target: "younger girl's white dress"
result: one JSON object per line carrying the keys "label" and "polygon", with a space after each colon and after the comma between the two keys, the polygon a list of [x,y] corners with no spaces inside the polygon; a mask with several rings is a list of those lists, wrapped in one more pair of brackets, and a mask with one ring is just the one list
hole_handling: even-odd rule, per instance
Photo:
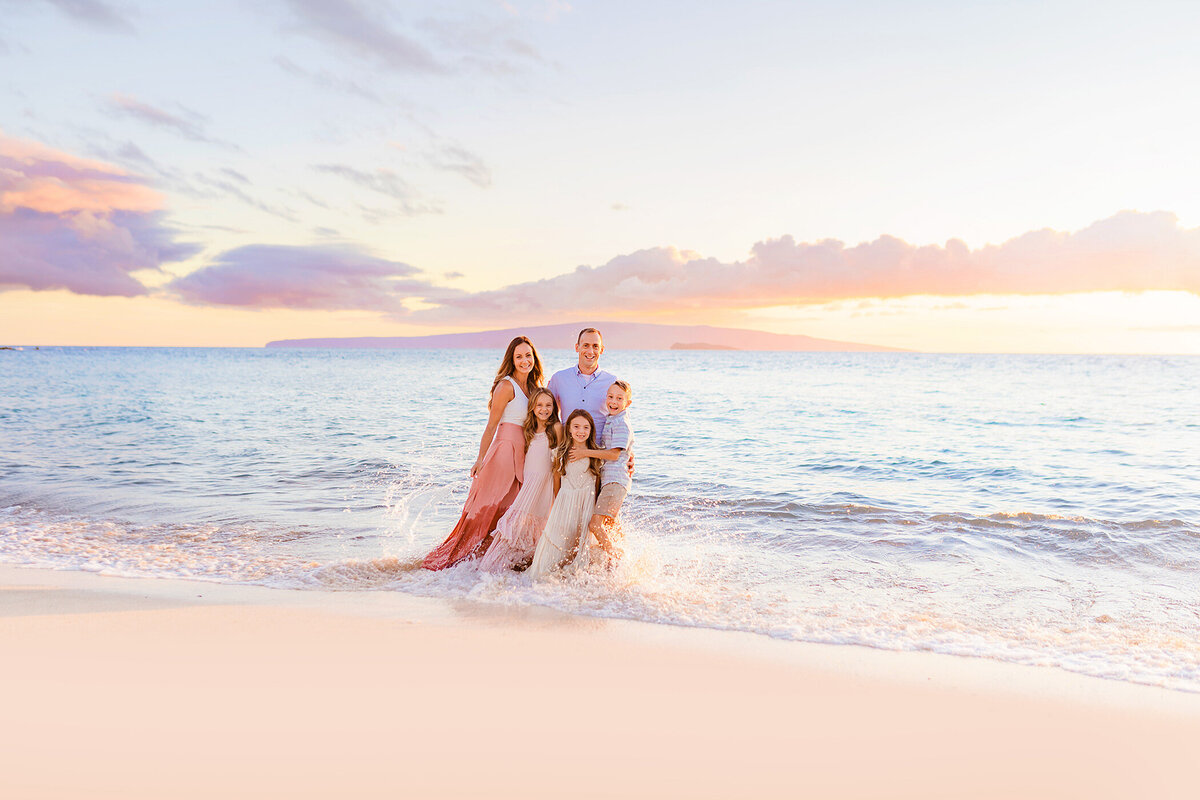
{"label": "younger girl's white dress", "polygon": [[513,503],[497,523],[491,544],[480,562],[480,569],[491,572],[504,572],[530,559],[549,516],[553,498],[551,467],[551,453],[546,432],[534,434],[525,455],[522,486]]}
{"label": "younger girl's white dress", "polygon": [[594,473],[588,470],[590,459],[583,458],[568,463],[565,474],[561,479],[559,492],[555,498],[544,530],[537,544],[528,574],[535,580],[555,570],[564,564],[579,544],[582,537],[591,535],[586,530],[594,511],[596,496],[596,481]]}

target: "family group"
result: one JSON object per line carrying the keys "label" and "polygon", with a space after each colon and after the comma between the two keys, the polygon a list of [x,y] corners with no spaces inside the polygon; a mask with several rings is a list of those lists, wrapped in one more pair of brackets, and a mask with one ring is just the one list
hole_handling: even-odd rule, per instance
{"label": "family group", "polygon": [[631,485],[633,470],[633,433],[627,410],[633,398],[630,385],[598,367],[604,348],[601,332],[587,327],[576,338],[577,365],[557,371],[543,387],[543,366],[533,343],[523,335],[510,341],[491,388],[488,405],[489,417],[471,472],[472,484],[460,518],[447,539],[424,558],[423,567],[433,570],[445,569],[467,560],[478,560],[480,568],[492,572],[525,569],[535,580],[569,564],[582,568],[616,562],[622,555],[619,511]]}

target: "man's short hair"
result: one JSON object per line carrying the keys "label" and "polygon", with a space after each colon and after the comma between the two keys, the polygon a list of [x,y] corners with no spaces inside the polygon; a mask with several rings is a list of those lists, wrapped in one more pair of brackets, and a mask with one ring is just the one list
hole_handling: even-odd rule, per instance
{"label": "man's short hair", "polygon": [[578,345],[581,340],[583,335],[587,333],[596,333],[600,337],[601,341],[601,345],[603,345],[603,338],[601,332],[596,328],[592,327],[588,327],[581,330],[578,335],[576,344]]}

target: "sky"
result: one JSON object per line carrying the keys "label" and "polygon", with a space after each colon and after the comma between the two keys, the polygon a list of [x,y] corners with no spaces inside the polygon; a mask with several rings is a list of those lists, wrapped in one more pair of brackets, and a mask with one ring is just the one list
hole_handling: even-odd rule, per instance
{"label": "sky", "polygon": [[1200,4],[1189,2],[689,2],[266,0],[153,3],[136,0],[0,0],[0,344],[251,346],[282,338],[414,335],[590,320],[717,324],[932,351],[1200,353],[1200,47]]}

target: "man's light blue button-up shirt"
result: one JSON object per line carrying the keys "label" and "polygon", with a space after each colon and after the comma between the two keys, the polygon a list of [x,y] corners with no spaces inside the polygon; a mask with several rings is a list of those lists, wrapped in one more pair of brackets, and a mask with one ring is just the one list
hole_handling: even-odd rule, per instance
{"label": "man's light blue button-up shirt", "polygon": [[608,389],[616,379],[612,373],[599,369],[589,375],[582,373],[577,365],[555,372],[547,386],[558,402],[563,423],[572,411],[582,408],[590,413],[595,423],[595,439],[599,443],[604,427],[606,418],[604,408]]}

